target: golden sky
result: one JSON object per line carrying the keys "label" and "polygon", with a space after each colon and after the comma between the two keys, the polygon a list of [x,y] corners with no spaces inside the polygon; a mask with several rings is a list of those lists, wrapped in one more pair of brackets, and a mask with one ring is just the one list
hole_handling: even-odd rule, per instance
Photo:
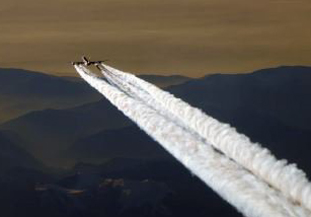
{"label": "golden sky", "polygon": [[93,60],[100,59],[111,59],[110,65],[126,71],[148,74],[182,74],[194,77],[217,72],[233,73],[248,72],[257,69],[282,65],[311,65],[311,0],[168,0],[164,1],[154,0],[28,0],[1,0],[0,13],[0,67],[15,67],[41,71],[61,75],[74,75],[75,71],[68,62],[79,59],[82,54],[90,56]]}

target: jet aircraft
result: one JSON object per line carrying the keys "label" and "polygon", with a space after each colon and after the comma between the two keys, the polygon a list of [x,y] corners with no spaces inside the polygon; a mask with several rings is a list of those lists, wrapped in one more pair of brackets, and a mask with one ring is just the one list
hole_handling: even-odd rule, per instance
{"label": "jet aircraft", "polygon": [[73,66],[74,65],[82,65],[82,64],[86,66],[95,65],[101,64],[102,63],[106,61],[107,61],[109,60],[95,61],[90,61],[87,57],[83,56],[82,57],[82,61],[78,62],[80,61],[76,62],[71,62]]}

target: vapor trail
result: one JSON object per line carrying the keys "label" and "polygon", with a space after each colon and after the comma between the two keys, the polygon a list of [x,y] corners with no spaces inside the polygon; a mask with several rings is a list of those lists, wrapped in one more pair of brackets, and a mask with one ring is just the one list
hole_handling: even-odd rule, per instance
{"label": "vapor trail", "polygon": [[199,135],[186,125],[178,118],[174,114],[167,110],[163,108],[161,104],[156,100],[147,92],[138,86],[132,84],[128,82],[127,82],[119,76],[113,73],[104,67],[100,67],[100,69],[102,73],[108,81],[111,84],[115,86],[121,90],[126,94],[142,102],[147,106],[155,110],[160,114],[171,121],[174,121],[174,123],[185,129],[190,133],[195,134],[195,136],[200,137],[200,135]]}
{"label": "vapor trail", "polygon": [[123,72],[106,65],[102,65],[108,70],[124,79],[128,82],[141,88],[150,93],[164,108],[173,113],[187,124],[191,128],[209,142],[216,148],[264,180],[277,189],[283,192],[284,195],[296,202],[300,203],[311,210],[311,184],[303,171],[297,168],[295,164],[288,164],[286,160],[278,160],[268,149],[264,148],[258,143],[252,143],[249,138],[244,135],[237,132],[236,129],[227,124],[222,123],[204,113],[200,110],[191,106],[187,103],[181,100],[153,85],[131,74]]}
{"label": "vapor trail", "polygon": [[245,215],[251,217],[283,217],[310,216],[309,212],[299,206],[294,205],[276,191],[247,171],[223,155],[217,152],[208,144],[203,143],[188,132],[171,121],[160,115],[157,111],[150,108],[140,101],[133,98],[94,75],[84,67],[74,66],[83,79],[105,96],[113,104],[128,117],[138,124],[137,125],[158,142],[176,158],[226,200],[233,205]]}

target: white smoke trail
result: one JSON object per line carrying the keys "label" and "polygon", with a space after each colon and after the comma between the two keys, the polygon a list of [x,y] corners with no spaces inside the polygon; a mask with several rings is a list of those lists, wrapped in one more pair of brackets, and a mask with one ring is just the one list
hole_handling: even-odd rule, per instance
{"label": "white smoke trail", "polygon": [[156,111],[146,106],[142,103],[130,97],[121,91],[102,80],[91,74],[85,67],[74,66],[83,79],[100,92],[127,116],[135,122],[146,132],[195,174],[225,199],[232,204],[245,215],[251,217],[283,217],[310,216],[310,213],[304,209],[291,203],[276,191],[267,185],[226,157],[212,149],[210,145],[205,144],[198,140],[186,131],[168,120]]}
{"label": "white smoke trail", "polygon": [[104,67],[99,67],[102,73],[109,82],[110,83],[126,93],[137,100],[139,100],[143,102],[147,106],[155,110],[160,114],[171,121],[172,121],[176,124],[185,129],[187,129],[188,132],[193,134],[199,138],[200,136],[190,128],[190,129],[178,118],[172,113],[169,111],[163,108],[159,102],[154,99],[149,93],[145,91],[141,88],[137,86],[127,82],[119,76],[112,73]]}
{"label": "white smoke trail", "polygon": [[166,109],[173,113],[199,134],[216,148],[264,180],[277,189],[283,192],[284,195],[295,202],[300,203],[311,211],[311,185],[305,173],[297,168],[295,164],[287,164],[287,160],[277,160],[275,156],[267,149],[256,143],[252,143],[249,138],[242,134],[240,134],[228,124],[224,124],[209,116],[200,110],[191,106],[187,103],[181,100],[153,85],[131,74],[123,72],[106,65],[102,65],[108,70],[134,85],[138,86],[148,92]]}

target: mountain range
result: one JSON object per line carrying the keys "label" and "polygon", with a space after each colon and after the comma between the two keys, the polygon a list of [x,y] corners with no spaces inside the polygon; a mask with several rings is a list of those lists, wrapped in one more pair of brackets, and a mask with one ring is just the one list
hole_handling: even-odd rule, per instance
{"label": "mountain range", "polygon": [[42,169],[43,165],[30,154],[25,150],[20,147],[20,145],[16,144],[10,140],[7,136],[5,132],[0,131],[0,172],[2,172],[15,168],[19,167],[30,168]]}
{"label": "mountain range", "polygon": [[[308,99],[311,94],[311,67],[281,67],[261,70],[248,74],[216,74],[197,79],[192,79],[180,84],[167,87],[168,91],[197,107],[221,121],[232,124],[238,131],[247,135],[255,142],[259,142],[273,150],[279,158],[288,158],[310,171],[311,160],[299,157],[307,154],[304,150],[309,146],[309,142],[311,114],[311,104]],[[42,161],[50,165],[67,162],[75,162],[81,159],[92,159],[97,162],[101,159],[105,160],[111,154],[116,157],[121,156],[128,157],[135,156],[135,152],[142,157],[143,153],[151,147],[157,147],[143,133],[135,127],[126,127],[133,125],[125,116],[111,105],[103,96],[102,98],[96,101],[67,109],[47,109],[39,111],[33,111],[4,123],[0,127],[1,129],[15,132],[20,138],[23,147]],[[52,86],[54,79],[52,79],[50,85],[46,80],[48,88]],[[80,89],[82,84],[78,82],[74,82]],[[164,80],[154,78],[157,76],[151,76],[151,80]],[[176,82],[174,77],[167,77],[165,83],[171,78]],[[149,146],[145,146],[140,143],[144,141]],[[75,157],[69,159],[68,156]]]}
{"label": "mountain range", "polygon": [[[50,164],[54,164],[58,162],[62,159],[62,163],[70,161],[62,158],[62,154],[68,147],[72,143],[79,138],[107,129],[111,129],[129,125],[131,123],[105,99],[81,79],[66,77],[59,77],[36,72],[17,69],[0,69],[0,124],[3,120],[4,122],[1,128],[17,133],[20,144],[31,152],[35,156],[46,163]],[[178,84],[191,79],[183,76],[164,76],[142,75],[143,78],[161,87],[173,84]]]}
{"label": "mountain range", "polygon": [[[188,216],[196,210],[197,216],[215,215],[222,216],[241,216],[225,203],[199,180],[193,176],[158,144],[150,138],[103,97],[78,78],[57,77],[40,73],[14,69],[0,69],[0,185],[0,199],[6,201],[0,207],[7,216],[19,216],[24,213],[34,216],[91,216]],[[309,99],[311,95],[311,67],[295,66],[283,66],[275,68],[264,69],[248,74],[217,74],[195,79],[176,76],[164,76],[144,75],[140,77],[156,84],[222,122],[229,123],[240,132],[249,136],[252,141],[257,142],[268,148],[279,158],[283,158],[295,163],[311,177],[311,160],[309,156],[311,128],[311,104]],[[10,204],[17,204],[21,209],[10,208]]]}
{"label": "mountain range", "polygon": [[[95,91],[81,79],[74,77],[60,77],[32,71],[10,68],[0,68],[0,123],[28,113],[28,112],[46,109],[62,109],[71,108],[88,103],[95,102],[103,97]],[[164,76],[142,75],[143,78],[162,87],[168,86],[172,84],[178,84],[191,79],[183,76]]]}

